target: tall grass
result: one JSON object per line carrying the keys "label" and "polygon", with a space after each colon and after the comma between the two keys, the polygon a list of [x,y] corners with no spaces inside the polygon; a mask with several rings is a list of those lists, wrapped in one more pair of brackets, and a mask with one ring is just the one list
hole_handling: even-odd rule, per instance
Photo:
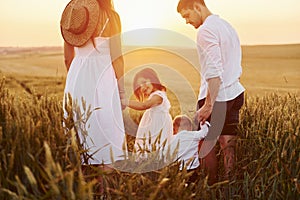
{"label": "tall grass", "polygon": [[[177,163],[155,171],[140,173],[133,173],[116,170],[110,174],[103,174],[108,199],[221,199],[225,198],[232,199],[300,199],[300,116],[300,107],[299,98],[293,94],[283,95],[272,94],[261,97],[246,97],[245,105],[242,110],[241,117],[240,132],[237,149],[237,166],[236,175],[232,181],[222,181],[212,186],[208,186],[205,174],[200,170],[198,180],[194,183],[186,184],[191,173],[185,170],[180,171]],[[16,96],[12,96],[5,87],[5,80],[3,79],[0,86],[0,199],[91,199],[95,198],[94,189],[97,184],[94,178],[86,179],[81,170],[80,161],[80,151],[73,132],[69,131],[75,124],[69,119],[65,119],[66,129],[62,126],[63,119],[62,104],[61,99],[56,97]],[[220,162],[219,171],[221,175],[224,170]],[[222,154],[217,154],[221,161]]]}
{"label": "tall grass", "polygon": [[267,199],[295,199],[295,197],[300,197],[300,107],[299,97],[289,94],[281,96],[274,94],[268,96],[247,98],[246,104],[242,112],[242,123],[240,127],[241,137],[239,141],[238,156],[240,170],[239,174],[243,179],[239,180],[243,185],[241,189],[246,196]]}
{"label": "tall grass", "polygon": [[[1,157],[0,162],[0,199],[86,199],[92,196],[92,183],[86,183],[83,178],[80,168],[80,162],[77,150],[76,142],[72,139],[71,132],[66,133],[62,126],[63,118],[61,101],[53,97],[43,97],[39,99],[34,95],[19,97],[10,95],[9,91],[4,86],[4,78],[0,85],[0,121],[1,125],[0,140],[0,153]],[[72,123],[67,123],[71,127]]]}

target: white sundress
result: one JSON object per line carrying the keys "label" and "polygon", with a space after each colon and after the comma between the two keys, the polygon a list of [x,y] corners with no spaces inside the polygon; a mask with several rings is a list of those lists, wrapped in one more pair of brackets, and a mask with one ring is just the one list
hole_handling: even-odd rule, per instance
{"label": "white sundress", "polygon": [[146,147],[150,150],[152,149],[150,144],[149,146],[148,144],[149,140],[149,134],[150,132],[151,142],[152,145],[155,141],[155,140],[160,133],[161,131],[160,145],[156,145],[156,148],[157,147],[161,146],[164,141],[167,140],[167,145],[171,138],[173,134],[173,129],[172,118],[169,112],[169,110],[171,106],[166,94],[166,92],[158,90],[150,94],[149,99],[154,95],[157,95],[163,98],[163,102],[160,105],[147,109],[144,113],[139,124],[136,136],[135,145],[135,149],[139,150],[138,149],[138,143],[143,149],[144,147],[143,140],[147,139],[146,140]]}
{"label": "white sundress", "polygon": [[[78,130],[81,142],[85,140],[85,147],[90,155],[94,154],[88,162],[82,164],[110,164],[114,161],[124,159],[122,147],[125,137],[124,125],[117,81],[111,59],[110,52],[109,38],[99,36],[94,39],[95,48],[91,40],[81,47],[75,47],[75,55],[67,75],[64,94],[70,93],[74,101],[76,98],[83,114],[83,110],[81,98],[83,97],[86,102],[86,108],[90,104],[92,109],[101,108],[93,111],[86,125],[88,136],[85,138],[81,131]],[[74,121],[78,121],[78,117],[74,115]]]}

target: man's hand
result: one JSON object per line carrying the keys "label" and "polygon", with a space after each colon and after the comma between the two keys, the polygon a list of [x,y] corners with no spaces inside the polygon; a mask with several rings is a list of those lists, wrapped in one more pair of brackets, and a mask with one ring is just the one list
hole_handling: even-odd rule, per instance
{"label": "man's hand", "polygon": [[207,119],[208,119],[212,112],[214,103],[219,92],[220,85],[221,83],[221,79],[218,77],[214,77],[216,78],[212,78],[208,79],[208,89],[207,94],[204,105],[196,112],[196,118],[201,125],[203,125]]}
{"label": "man's hand", "polygon": [[196,111],[196,115],[195,117],[200,124],[203,125],[207,120],[211,114],[212,112],[213,106],[209,104],[207,104],[205,103],[200,109]]}

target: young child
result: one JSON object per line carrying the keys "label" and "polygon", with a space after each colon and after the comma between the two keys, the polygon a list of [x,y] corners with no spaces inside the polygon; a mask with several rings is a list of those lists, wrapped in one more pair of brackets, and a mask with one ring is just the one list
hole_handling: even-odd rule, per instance
{"label": "young child", "polygon": [[[168,142],[172,136],[172,118],[170,114],[169,115],[170,103],[166,94],[166,88],[161,83],[156,73],[153,69],[149,68],[144,68],[135,75],[133,83],[133,87],[134,93],[138,101],[130,100],[124,100],[126,105],[131,108],[137,110],[146,110],[143,115],[139,124],[136,136],[135,144],[135,148],[138,152],[139,148],[145,149],[152,150],[152,145],[160,134],[160,144],[156,143],[157,150],[162,144],[165,140]],[[151,138],[151,144],[148,143]]]}
{"label": "young child", "polygon": [[209,122],[205,122],[205,124],[201,126],[201,130],[197,131],[192,131],[192,122],[190,118],[188,116],[184,115],[178,115],[174,118],[173,123],[173,134],[174,134],[171,140],[170,145],[171,154],[175,151],[178,146],[177,152],[177,156],[175,159],[182,162],[180,166],[180,170],[182,170],[185,165],[187,169],[188,170],[193,170],[197,169],[200,164],[198,156],[198,147],[200,140],[206,137],[210,125]]}

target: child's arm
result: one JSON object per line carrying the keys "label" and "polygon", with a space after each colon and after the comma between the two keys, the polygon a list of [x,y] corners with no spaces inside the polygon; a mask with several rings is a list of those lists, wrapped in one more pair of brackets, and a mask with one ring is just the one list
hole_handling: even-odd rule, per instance
{"label": "child's arm", "polygon": [[196,131],[192,131],[195,133],[196,137],[193,138],[196,140],[200,140],[206,137],[208,133],[210,125],[210,123],[206,121],[205,122],[203,125],[199,125],[201,126],[201,130]]}
{"label": "child's arm", "polygon": [[144,102],[142,102],[131,100],[127,100],[126,105],[131,108],[137,110],[145,110],[155,106],[159,105],[163,102],[163,98],[157,95],[153,95],[152,97]]}

